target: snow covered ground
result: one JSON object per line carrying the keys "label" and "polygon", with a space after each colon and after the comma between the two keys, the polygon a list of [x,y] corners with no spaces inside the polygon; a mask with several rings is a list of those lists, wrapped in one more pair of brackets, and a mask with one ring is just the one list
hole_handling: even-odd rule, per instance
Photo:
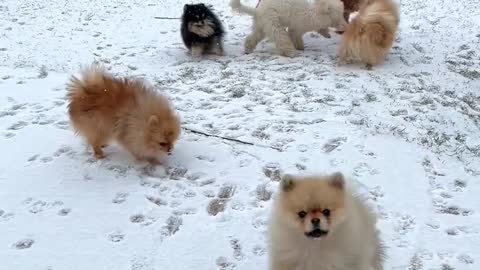
{"label": "snow covered ground", "polygon": [[[187,1],[87,0],[0,0],[0,150],[0,270],[151,269],[174,270],[267,269],[265,232],[272,199],[280,173],[326,173],[340,170],[360,182],[380,215],[379,227],[390,254],[385,269],[457,269],[480,269],[480,26],[478,1],[406,0],[401,1],[401,25],[397,41],[384,66],[368,71],[359,65],[339,67],[334,64],[338,35],[326,40],[315,34],[306,34],[306,50],[300,57],[289,59],[272,54],[272,43],[262,43],[253,55],[242,55],[243,40],[251,24],[251,17],[231,13],[227,1],[212,1],[228,32],[225,43],[228,56],[193,60],[186,52],[180,38],[178,20],[159,20],[155,16],[178,17]],[[185,131],[167,165],[155,168],[134,162],[126,152],[113,145],[107,148],[107,160],[94,161],[80,138],[74,136],[66,116],[65,84],[69,76],[94,60],[102,62],[116,74],[144,76],[169,96],[182,117],[184,127],[254,143],[246,145],[204,136]],[[244,1],[253,6],[256,0]]]}

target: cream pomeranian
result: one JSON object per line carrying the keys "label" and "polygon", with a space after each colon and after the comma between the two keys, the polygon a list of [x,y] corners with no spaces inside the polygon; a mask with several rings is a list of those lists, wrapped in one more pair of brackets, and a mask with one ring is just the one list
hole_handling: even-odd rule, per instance
{"label": "cream pomeranian", "polygon": [[364,62],[369,70],[374,66],[382,62],[392,46],[399,23],[399,14],[397,5],[391,0],[368,0],[360,9],[358,14],[347,27],[343,35],[339,51],[339,63],[344,64],[349,60]]}
{"label": "cream pomeranian", "polygon": [[275,201],[269,226],[269,248],[270,270],[379,270],[383,269],[384,251],[376,227],[376,217],[364,200],[352,193],[351,188],[346,187],[346,182],[341,172],[325,176],[301,176],[284,175],[280,183],[280,188]]}
{"label": "cream pomeranian", "polygon": [[257,8],[249,7],[242,4],[240,0],[231,0],[230,5],[236,11],[253,16],[253,25],[252,33],[246,37],[244,46],[246,54],[252,53],[258,44],[258,43],[267,38],[274,42],[281,55],[290,57],[294,57],[298,54],[297,50],[304,50],[303,35],[308,32],[317,31],[328,38],[328,28],[332,27],[343,31],[347,23],[344,19],[343,14],[344,11],[343,4],[340,0],[264,0],[260,1]]}
{"label": "cream pomeranian", "polygon": [[67,88],[68,92],[67,96],[69,101],[68,110],[71,122],[77,133],[83,136],[92,148],[96,158],[100,159],[104,157],[103,147],[109,140],[114,139],[134,156],[138,160],[144,160],[154,163],[160,163],[158,157],[171,151],[180,133],[180,123],[179,119],[172,109],[167,99],[158,93],[144,81],[139,79],[115,78],[101,67],[93,65],[83,71],[81,79],[75,77],[71,78]]}

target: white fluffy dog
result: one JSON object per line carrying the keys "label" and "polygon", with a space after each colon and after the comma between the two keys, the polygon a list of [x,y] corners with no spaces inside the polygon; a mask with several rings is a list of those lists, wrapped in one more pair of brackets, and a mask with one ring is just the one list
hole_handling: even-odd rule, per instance
{"label": "white fluffy dog", "polygon": [[254,17],[253,32],[245,39],[245,53],[251,53],[256,48],[257,44],[266,37],[274,41],[275,45],[282,55],[292,57],[297,54],[296,49],[301,50],[305,49],[302,36],[307,32],[317,31],[324,35],[328,35],[328,28],[331,27],[341,30],[345,29],[347,23],[343,16],[344,8],[343,3],[339,0],[261,0],[257,8],[253,8],[242,5],[240,0],[231,0],[230,6],[238,12],[248,14]]}

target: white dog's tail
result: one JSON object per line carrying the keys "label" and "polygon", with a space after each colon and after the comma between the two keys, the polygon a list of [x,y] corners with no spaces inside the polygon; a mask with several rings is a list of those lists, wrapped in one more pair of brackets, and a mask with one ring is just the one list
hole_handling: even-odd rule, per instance
{"label": "white dog's tail", "polygon": [[231,0],[230,5],[232,9],[238,12],[250,15],[251,16],[255,16],[256,14],[256,9],[251,7],[246,6],[241,3],[241,0]]}

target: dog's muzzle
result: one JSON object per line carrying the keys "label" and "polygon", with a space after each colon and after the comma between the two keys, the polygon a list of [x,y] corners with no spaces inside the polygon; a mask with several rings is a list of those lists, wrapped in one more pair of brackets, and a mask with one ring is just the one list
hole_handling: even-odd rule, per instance
{"label": "dog's muzzle", "polygon": [[314,229],[309,232],[304,233],[307,237],[314,238],[319,238],[328,234],[328,231],[320,229],[320,219],[316,218],[312,218],[311,223],[313,228]]}

